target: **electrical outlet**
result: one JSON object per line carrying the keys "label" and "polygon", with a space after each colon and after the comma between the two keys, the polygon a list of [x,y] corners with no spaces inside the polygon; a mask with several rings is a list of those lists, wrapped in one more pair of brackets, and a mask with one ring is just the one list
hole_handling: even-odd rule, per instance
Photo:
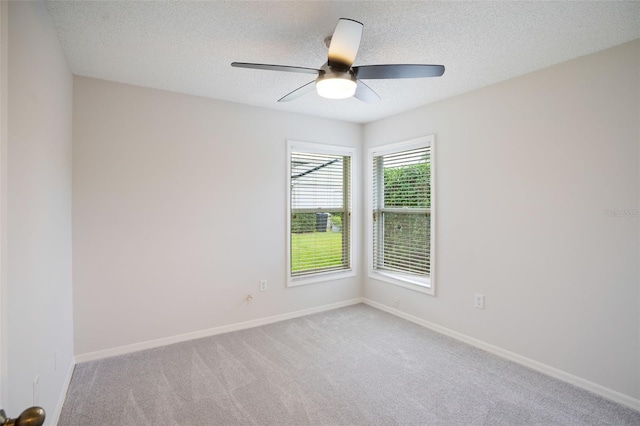
{"label": "electrical outlet", "polygon": [[259,285],[259,290],[262,292],[264,292],[268,290],[268,281],[263,279],[264,280],[260,280]]}
{"label": "electrical outlet", "polygon": [[36,376],[33,382],[33,405],[35,406],[39,404],[39,375],[36,375]]}
{"label": "electrical outlet", "polygon": [[475,294],[474,299],[474,307],[480,309],[484,309],[484,295],[480,294]]}
{"label": "electrical outlet", "polygon": [[399,304],[400,302],[399,298],[394,298],[393,306],[396,308],[399,308]]}

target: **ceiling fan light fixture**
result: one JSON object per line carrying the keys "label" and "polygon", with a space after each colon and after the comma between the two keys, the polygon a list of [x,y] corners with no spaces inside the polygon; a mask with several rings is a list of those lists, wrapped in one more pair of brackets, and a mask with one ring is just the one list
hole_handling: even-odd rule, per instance
{"label": "ceiling fan light fixture", "polygon": [[357,86],[356,78],[348,73],[343,76],[333,76],[325,78],[319,78],[316,82],[317,93],[322,97],[330,99],[343,99],[351,97],[355,94]]}

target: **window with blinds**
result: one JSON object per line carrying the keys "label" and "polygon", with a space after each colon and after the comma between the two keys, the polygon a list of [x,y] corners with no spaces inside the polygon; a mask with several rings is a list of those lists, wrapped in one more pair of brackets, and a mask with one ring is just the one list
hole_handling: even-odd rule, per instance
{"label": "window with blinds", "polygon": [[351,219],[350,215],[351,197],[351,152],[329,152],[326,146],[304,146],[294,145],[290,147],[289,167],[290,173],[289,181],[290,185],[289,198],[290,209],[289,252],[290,277],[292,282],[308,277],[351,269]]}
{"label": "window with blinds", "polygon": [[428,138],[414,143],[380,148],[372,153],[372,239],[372,270],[397,280],[424,287],[431,287],[432,263],[432,178],[432,141]]}

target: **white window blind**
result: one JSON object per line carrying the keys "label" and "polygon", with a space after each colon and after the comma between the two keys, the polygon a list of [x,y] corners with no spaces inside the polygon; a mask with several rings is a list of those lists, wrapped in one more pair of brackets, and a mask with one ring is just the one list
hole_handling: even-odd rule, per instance
{"label": "white window blind", "polygon": [[431,271],[431,145],[417,148],[373,156],[373,186],[372,190],[373,214],[373,271],[390,272],[400,278],[405,277],[429,278]]}
{"label": "white window blind", "polygon": [[350,224],[351,160],[350,156],[310,152],[305,152],[292,150],[290,158],[290,220],[290,274],[292,278],[307,276],[315,274],[350,269]]}

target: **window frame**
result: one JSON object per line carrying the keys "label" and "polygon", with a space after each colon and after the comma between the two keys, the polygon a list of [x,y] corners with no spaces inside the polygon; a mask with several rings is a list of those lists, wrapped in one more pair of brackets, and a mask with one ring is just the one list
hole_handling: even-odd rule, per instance
{"label": "window frame", "polygon": [[[369,278],[399,286],[430,295],[435,297],[436,283],[436,212],[437,208],[436,193],[436,162],[435,135],[428,135],[417,138],[373,147],[369,149],[367,167],[367,213],[366,227],[368,254],[368,274]],[[428,278],[422,278],[400,272],[374,270],[374,235],[373,231],[374,223],[374,213],[378,210],[374,203],[373,189],[375,184],[374,179],[374,168],[373,163],[375,157],[401,152],[424,147],[430,147],[430,195],[431,199],[430,214],[430,272]]]}
{"label": "window frame", "polygon": [[[318,143],[287,140],[286,172],[286,257],[286,265],[287,287],[294,287],[321,282],[337,280],[356,276],[354,252],[354,221],[357,217],[354,211],[353,197],[357,163],[356,148]],[[349,268],[339,270],[321,271],[299,276],[292,276],[291,256],[292,252],[291,241],[291,217],[292,213],[291,202],[292,195],[291,186],[291,156],[293,152],[346,156],[350,157],[349,177],[350,189],[348,200],[347,211],[350,217],[350,225],[348,229],[349,249],[348,247]]]}

